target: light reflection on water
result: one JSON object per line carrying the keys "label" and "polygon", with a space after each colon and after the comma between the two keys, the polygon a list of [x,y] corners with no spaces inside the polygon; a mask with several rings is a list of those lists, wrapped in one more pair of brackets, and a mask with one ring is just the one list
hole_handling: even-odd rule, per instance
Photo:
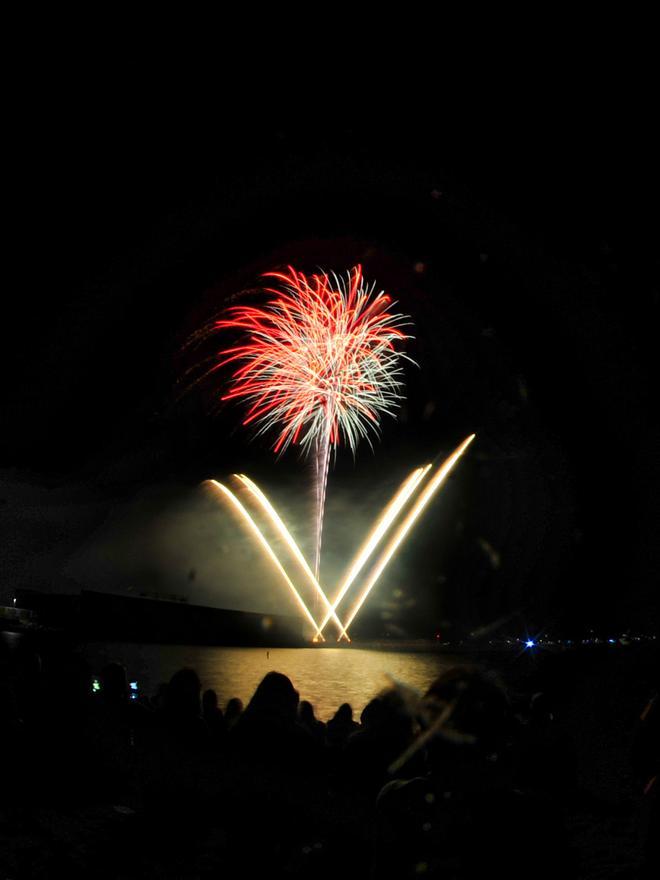
{"label": "light reflection on water", "polygon": [[449,656],[431,653],[395,652],[354,648],[323,648],[273,649],[254,648],[156,645],[102,642],[89,644],[84,652],[96,675],[106,662],[117,661],[125,665],[129,680],[137,680],[141,695],[152,696],[160,683],[168,681],[177,670],[185,666],[193,667],[200,677],[203,689],[212,688],[217,692],[220,704],[224,706],[229,698],[237,696],[246,704],[264,675],[273,669],[290,677],[302,699],[308,699],[314,706],[318,717],[323,720],[329,719],[343,701],[350,702],[357,717],[371,697],[388,684],[388,675],[423,692],[441,671],[461,662]]}

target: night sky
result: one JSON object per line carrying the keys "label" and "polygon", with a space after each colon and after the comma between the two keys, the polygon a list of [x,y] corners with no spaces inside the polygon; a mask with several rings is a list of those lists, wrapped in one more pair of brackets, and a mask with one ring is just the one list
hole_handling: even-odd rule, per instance
{"label": "night sky", "polygon": [[2,601],[19,585],[66,592],[81,588],[81,558],[96,559],[95,542],[107,547],[103,585],[123,591],[127,576],[120,560],[136,531],[183,504],[189,540],[167,579],[153,558],[141,571],[147,589],[186,594],[191,601],[215,605],[207,581],[213,536],[195,524],[205,505],[193,496],[199,480],[243,470],[261,481],[288,512],[303,542],[309,506],[308,468],[293,452],[276,461],[267,443],[242,430],[238,408],[216,406],[218,386],[202,386],[180,397],[180,379],[190,363],[181,350],[187,338],[234,294],[258,284],[260,273],[291,263],[304,270],[349,268],[357,262],[413,316],[415,338],[407,350],[419,366],[406,368],[407,400],[398,421],[384,421],[381,443],[341,455],[329,479],[327,566],[339,566],[351,543],[405,473],[477,431],[477,442],[382,585],[366,617],[389,622],[394,632],[411,635],[511,620],[511,626],[578,631],[583,626],[657,628],[659,490],[656,343],[660,300],[657,148],[646,113],[607,112],[592,105],[589,113],[557,111],[514,123],[493,110],[449,132],[429,118],[414,115],[387,122],[377,138],[364,123],[332,125],[306,138],[299,124],[190,121],[114,110],[94,115],[72,106],[44,119],[47,143],[23,132],[16,169],[12,249],[19,266],[3,324],[7,361],[2,406],[0,512],[4,541]]}

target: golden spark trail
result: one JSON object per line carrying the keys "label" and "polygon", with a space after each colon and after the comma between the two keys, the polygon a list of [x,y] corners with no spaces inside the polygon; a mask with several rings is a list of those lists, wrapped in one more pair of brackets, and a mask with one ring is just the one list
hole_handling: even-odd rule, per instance
{"label": "golden spark trail", "polygon": [[[223,493],[244,519],[253,532],[271,560],[286,582],[293,594],[304,614],[318,633],[318,626],[285,570],[274,552],[263,535],[261,531],[245,508],[232,492],[226,486],[213,479],[206,481]],[[322,633],[319,637],[323,640]]]}
{"label": "golden spark trail", "polygon": [[[267,498],[257,485],[244,474],[236,474],[238,479],[248,490],[258,503],[299,563],[313,587],[325,605],[327,612],[326,622],[331,616],[341,634],[344,628],[335,611],[295,541],[286,527],[284,523]],[[316,634],[315,639],[322,635],[322,628],[315,623]]]}
{"label": "golden spark trail", "polygon": [[[386,508],[359,550],[331,606],[332,612],[336,610],[348,590],[366,563],[376,547],[431,466],[431,464],[414,470],[401,485]],[[343,637],[350,641],[347,632],[348,624],[341,626],[339,640]],[[330,617],[331,612],[327,612],[319,628],[322,633]]]}
{"label": "golden spark trail", "polygon": [[354,606],[337,641],[341,639],[357,614],[379,577],[423,510],[437,490],[442,484],[460,458],[477,435],[473,434],[468,436],[444,462],[437,473],[426,486],[383,552],[375,568],[368,579],[363,591]]}

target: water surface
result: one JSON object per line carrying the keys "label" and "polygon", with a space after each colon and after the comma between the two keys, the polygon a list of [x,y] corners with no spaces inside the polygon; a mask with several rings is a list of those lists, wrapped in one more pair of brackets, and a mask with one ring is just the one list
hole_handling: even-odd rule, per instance
{"label": "water surface", "polygon": [[117,661],[125,665],[130,680],[137,680],[141,694],[150,696],[179,669],[185,666],[194,668],[200,677],[203,689],[212,688],[217,692],[221,706],[236,695],[246,704],[263,676],[271,670],[282,672],[290,678],[303,699],[309,700],[315,707],[317,717],[326,721],[343,701],[350,702],[357,715],[377,692],[388,684],[389,676],[423,692],[441,671],[460,662],[450,656],[433,653],[400,652],[346,648],[251,648],[189,646],[97,642],[88,644],[84,652],[96,674],[106,662]]}

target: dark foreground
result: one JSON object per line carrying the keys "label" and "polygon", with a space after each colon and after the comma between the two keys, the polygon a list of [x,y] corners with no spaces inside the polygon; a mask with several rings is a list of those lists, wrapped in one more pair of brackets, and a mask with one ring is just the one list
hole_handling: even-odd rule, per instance
{"label": "dark foreground", "polygon": [[[658,704],[638,721],[658,681],[650,652],[632,648],[520,658],[495,673],[463,666],[440,675],[421,704],[404,686],[375,695],[358,720],[345,705],[328,724],[319,723],[285,676],[269,673],[243,711],[236,703],[219,709],[192,669],[181,671],[157,695],[131,702],[121,666],[91,671],[74,652],[42,657],[34,648],[3,657],[0,675],[2,781],[0,785],[0,877],[197,878],[263,873],[268,877],[485,877],[501,871],[538,877],[651,877],[649,821],[657,822]],[[91,695],[92,677],[101,676],[100,691]]]}

